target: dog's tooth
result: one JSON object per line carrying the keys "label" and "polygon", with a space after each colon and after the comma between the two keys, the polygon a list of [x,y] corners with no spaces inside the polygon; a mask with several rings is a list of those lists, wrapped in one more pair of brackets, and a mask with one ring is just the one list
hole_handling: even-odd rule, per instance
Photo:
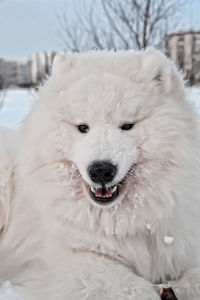
{"label": "dog's tooth", "polygon": [[97,190],[93,187],[91,187],[91,190],[94,194],[96,191]]}
{"label": "dog's tooth", "polygon": [[112,188],[112,192],[115,192],[117,190],[117,186],[114,186],[113,190]]}

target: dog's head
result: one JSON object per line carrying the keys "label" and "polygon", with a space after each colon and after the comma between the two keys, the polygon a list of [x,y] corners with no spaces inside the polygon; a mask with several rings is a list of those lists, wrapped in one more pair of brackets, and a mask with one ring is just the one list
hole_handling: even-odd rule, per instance
{"label": "dog's head", "polygon": [[[35,130],[34,143],[38,143],[37,161],[48,161],[61,162],[65,174],[62,178],[66,186],[73,185],[74,199],[87,202],[102,209],[110,209],[117,204],[125,207],[132,217],[134,208],[141,206],[146,202],[150,209],[156,209],[152,203],[156,201],[158,203],[166,201],[167,195],[163,201],[163,188],[168,196],[173,190],[173,185],[177,187],[180,165],[188,163],[185,157],[185,148],[195,125],[189,118],[193,112],[185,100],[182,78],[173,65],[164,55],[152,48],[142,52],[129,51],[125,52],[91,52],[79,54],[65,53],[57,55],[54,62],[52,75],[40,92],[40,100],[27,120],[36,128],[30,130]],[[164,203],[165,209],[171,208],[170,203]],[[176,178],[172,178],[176,168]]]}

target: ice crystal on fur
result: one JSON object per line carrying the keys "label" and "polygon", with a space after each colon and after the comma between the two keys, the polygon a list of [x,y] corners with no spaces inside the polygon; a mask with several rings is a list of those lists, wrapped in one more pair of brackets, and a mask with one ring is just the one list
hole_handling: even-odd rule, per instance
{"label": "ice crystal on fur", "polygon": [[146,229],[150,231],[150,233],[152,229],[152,225],[150,223],[146,223]]}
{"label": "ice crystal on fur", "polygon": [[174,238],[171,236],[165,236],[164,238],[164,242],[169,245],[170,245],[174,242]]}

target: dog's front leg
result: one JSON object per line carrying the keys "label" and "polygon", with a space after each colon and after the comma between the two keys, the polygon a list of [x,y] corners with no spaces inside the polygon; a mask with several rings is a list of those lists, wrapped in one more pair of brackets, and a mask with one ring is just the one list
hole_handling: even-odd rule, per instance
{"label": "dog's front leg", "polygon": [[[71,262],[73,259],[73,264],[68,266],[68,275],[63,281],[63,290],[62,294],[66,297],[67,300],[82,300],[80,299],[89,300],[130,300],[160,300],[160,296],[156,291],[154,285],[145,279],[138,276],[130,269],[105,257],[99,257],[90,253],[90,255],[83,255],[82,258],[78,254],[71,257]],[[78,265],[80,268],[74,268],[74,265]],[[64,272],[59,272],[60,274]]]}

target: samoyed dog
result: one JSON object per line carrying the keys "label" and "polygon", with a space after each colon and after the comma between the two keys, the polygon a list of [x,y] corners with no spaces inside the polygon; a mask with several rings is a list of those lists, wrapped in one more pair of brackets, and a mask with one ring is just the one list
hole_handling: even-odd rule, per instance
{"label": "samoyed dog", "polygon": [[200,300],[200,273],[199,269],[200,235],[200,147],[197,117],[186,97],[182,77],[173,64],[161,53],[151,48],[141,52],[129,51],[95,51],[84,53],[63,53],[56,56],[51,76],[40,90],[38,100],[24,122],[20,131],[14,158],[8,157],[11,166],[0,169],[2,179],[10,169],[9,185],[0,185],[1,215],[1,234],[0,255],[1,261],[0,280],[11,282],[10,295],[1,299],[18,299],[87,300],[107,299],[112,300],[160,300],[159,289],[172,286],[173,290],[162,290],[161,299]]}

